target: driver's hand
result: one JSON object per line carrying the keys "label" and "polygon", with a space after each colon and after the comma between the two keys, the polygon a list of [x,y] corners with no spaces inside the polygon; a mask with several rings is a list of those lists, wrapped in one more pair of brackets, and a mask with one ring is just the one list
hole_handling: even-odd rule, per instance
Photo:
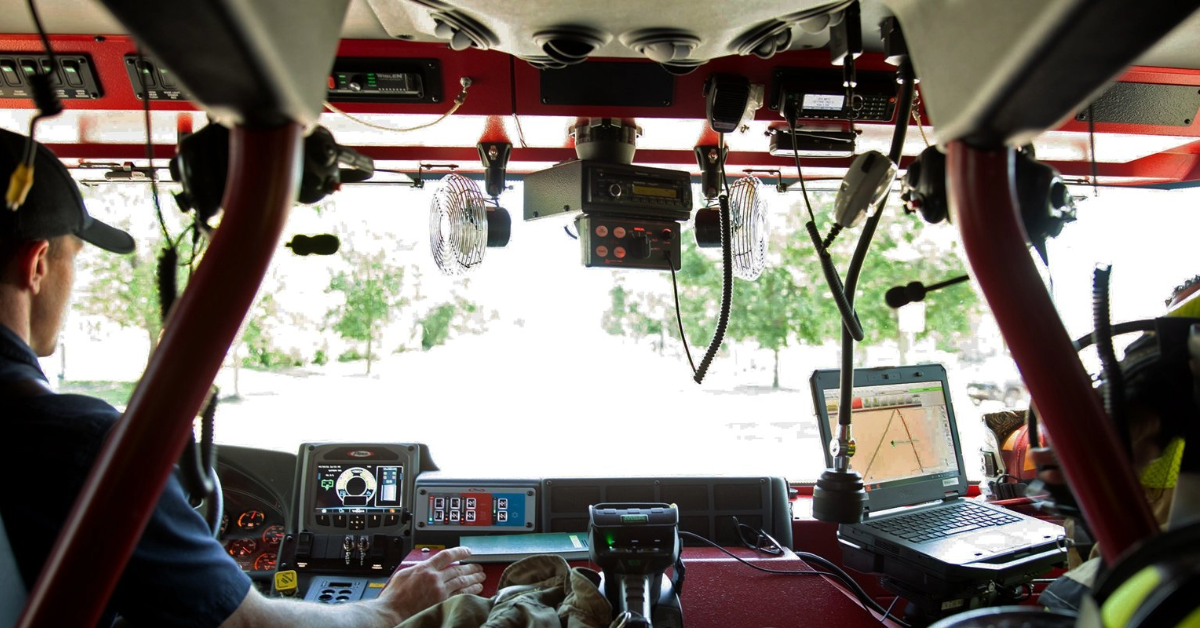
{"label": "driver's hand", "polygon": [[482,592],[485,575],[478,564],[463,565],[457,562],[471,556],[470,549],[463,547],[455,547],[440,552],[416,565],[398,570],[392,576],[379,597],[379,602],[398,615],[401,621],[456,594],[478,594]]}

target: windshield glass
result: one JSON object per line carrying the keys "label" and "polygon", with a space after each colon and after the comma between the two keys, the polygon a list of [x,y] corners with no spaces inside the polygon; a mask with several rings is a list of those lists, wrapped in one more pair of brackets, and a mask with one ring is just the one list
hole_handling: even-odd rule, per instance
{"label": "windshield glass", "polygon": [[[771,235],[767,268],[755,282],[736,280],[727,337],[701,386],[696,384],[679,333],[670,273],[584,268],[572,220],[561,216],[524,223],[520,179],[500,199],[514,218],[509,246],[487,251],[483,264],[466,276],[444,277],[433,263],[429,241],[429,203],[439,186],[349,185],[316,206],[296,205],[284,235],[334,233],[342,240],[337,255],[299,257],[281,246],[218,379],[217,442],[294,452],[301,442],[425,442],[440,468],[459,476],[544,477],[684,474],[781,475],[794,482],[814,481],[825,465],[808,381],[814,370],[839,366],[839,318],[803,224],[809,214],[798,191],[780,193],[764,180]],[[884,366],[930,362],[945,364],[969,478],[980,479],[981,413],[1028,405],[1027,394],[975,282],[956,284],[896,311],[883,302],[886,289],[916,281],[930,285],[966,272],[956,228],[928,225],[901,209],[893,194],[860,280],[858,306],[867,340],[856,348],[856,366]],[[146,184],[102,181],[92,171],[77,171],[91,213],[130,230],[140,244],[136,256],[120,257],[88,247],[80,258],[74,308],[56,354],[42,361],[46,373],[61,389],[96,394],[123,408],[161,330],[153,269],[165,239]],[[1091,269],[1099,261],[1113,262],[1114,321],[1159,315],[1172,289],[1197,271],[1179,266],[1197,225],[1196,192],[1076,188],[1080,215],[1049,248],[1054,291],[1072,337],[1091,331]],[[692,359],[699,364],[712,336],[722,291],[719,248],[697,249],[689,222],[683,233],[683,268],[678,274],[680,309]],[[166,233],[179,244],[178,283],[185,285],[193,252],[189,218],[177,211],[168,183],[161,194]],[[834,192],[809,190],[820,232],[828,233]],[[843,275],[861,228],[842,232],[831,249]]]}

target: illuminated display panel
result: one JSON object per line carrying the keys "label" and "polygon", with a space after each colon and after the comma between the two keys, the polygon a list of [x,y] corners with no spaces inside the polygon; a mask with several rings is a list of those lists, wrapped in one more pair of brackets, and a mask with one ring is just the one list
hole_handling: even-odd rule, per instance
{"label": "illuminated display panel", "polygon": [[804,94],[802,104],[802,109],[807,110],[834,111],[842,111],[845,100],[845,95],[825,94]]}
{"label": "illuminated display panel", "polygon": [[657,197],[670,198],[674,199],[678,197],[677,189],[664,188],[654,187],[636,184],[633,184],[632,189],[633,193],[637,195],[653,196]]}
{"label": "illuminated display panel", "polygon": [[356,513],[391,510],[400,507],[402,496],[403,466],[351,463],[335,464],[317,464],[313,501],[315,511],[322,514],[337,513]]}

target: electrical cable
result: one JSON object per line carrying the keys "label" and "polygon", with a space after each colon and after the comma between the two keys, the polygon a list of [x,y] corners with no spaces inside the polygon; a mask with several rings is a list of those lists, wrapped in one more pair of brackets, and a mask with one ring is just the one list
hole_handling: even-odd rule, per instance
{"label": "electrical cable", "polygon": [[140,46],[136,49],[137,61],[136,73],[141,83],[143,95],[143,110],[146,139],[145,144],[145,151],[148,164],[147,171],[150,181],[152,198],[158,221],[167,245],[174,249],[175,244],[172,239],[161,208],[157,183],[157,174],[153,164],[154,153],[153,148],[150,107],[149,88],[146,78],[144,68],[146,67]]}
{"label": "electrical cable", "polygon": [[679,331],[688,361],[694,375],[696,372],[695,364],[691,355],[683,325],[681,312],[676,273],[671,259],[669,250],[663,251],[672,276],[672,283],[674,298],[675,309]]}
{"label": "electrical cable", "polygon": [[797,174],[801,188],[802,194],[811,222],[815,223],[815,216],[807,191],[800,163],[797,137],[794,112],[791,112],[786,118],[792,139],[793,154],[797,170]]}
{"label": "electrical cable", "polygon": [[[732,516],[735,526],[744,545],[750,549],[774,555],[784,555],[784,547],[766,531],[760,528],[756,530],[750,526],[739,522],[736,516]],[[808,552],[793,552],[799,557],[807,561],[814,562],[833,573],[849,588],[853,591],[862,603],[882,613],[884,609],[862,589],[860,585],[842,569],[827,559],[819,555]],[[757,535],[756,543],[749,543],[742,534],[742,528],[748,529]],[[766,547],[761,546],[763,539],[771,543]]]}
{"label": "electrical cable", "polygon": [[[1135,332],[1147,332],[1156,331],[1156,319],[1143,319],[1139,320],[1129,321],[1111,325],[1111,331],[1108,333],[1113,337]],[[1095,342],[1095,337],[1093,332],[1076,339],[1072,343],[1077,352],[1091,345]]]}
{"label": "electrical cable", "polygon": [[1094,268],[1093,305],[1093,316],[1095,328],[1093,334],[1101,364],[1102,377],[1104,384],[1102,394],[1105,408],[1110,420],[1115,426],[1120,441],[1126,445],[1126,453],[1132,458],[1133,454],[1130,430],[1124,411],[1124,377],[1112,341],[1113,336],[1110,315],[1109,294],[1111,266]]}
{"label": "electrical cable", "polygon": [[[679,535],[696,539],[717,549],[734,559],[758,571],[783,575],[822,575],[836,579],[849,589],[854,596],[869,610],[884,613],[885,609],[869,596],[865,591],[849,574],[827,559],[814,553],[794,551],[795,556],[807,562],[815,562],[827,571],[777,570],[760,567],[734,554],[727,549],[708,539],[697,534],[680,530]],[[756,546],[748,548],[778,556],[783,554],[785,548],[769,534],[760,529],[756,533],[761,537],[767,539],[778,549],[778,554]],[[894,619],[899,625],[907,627],[903,622]],[[738,523],[738,525],[753,529],[749,526]]]}
{"label": "electrical cable", "polygon": [[385,126],[368,121],[346,112],[327,101],[323,105],[330,110],[362,125],[379,130],[394,132],[410,132],[431,127],[443,121],[452,115],[466,102],[467,92],[473,81],[470,77],[465,76],[460,78],[461,91],[455,98],[452,107],[436,119],[428,123],[406,128]]}
{"label": "electrical cable", "polygon": [[887,607],[886,611],[880,621],[881,624],[886,622],[894,607],[900,598],[898,596],[893,599],[891,604]]}
{"label": "electrical cable", "polygon": [[1089,143],[1089,151],[1091,174],[1093,193],[1093,197],[1098,197],[1098,167],[1096,159],[1095,144],[1095,132],[1093,106],[1089,104],[1087,112]]}
{"label": "electrical cable", "polygon": [[515,122],[519,141],[522,148],[528,148],[519,116],[514,112],[512,116]]}
{"label": "electrical cable", "polygon": [[39,63],[36,72],[29,78],[33,101],[38,112],[30,121],[23,158],[11,175],[6,193],[6,205],[9,210],[16,211],[24,202],[34,182],[34,165],[36,154],[35,133],[37,124],[43,119],[55,116],[62,112],[62,106],[51,83],[50,73],[58,67],[58,61],[39,16],[33,0],[28,0],[27,4],[36,28],[49,58],[50,67],[49,71]]}
{"label": "electrical cable", "polygon": [[915,120],[916,124],[926,148],[931,147],[931,144],[926,135],[924,130],[920,112],[920,105],[921,101],[919,92],[914,85],[914,102],[911,108],[912,110],[912,115]]}
{"label": "electrical cable", "polygon": [[[724,161],[722,158],[720,167],[724,191],[719,197],[720,234],[722,249],[722,284],[721,305],[716,328],[708,349],[694,373],[694,381],[698,384],[702,383],[709,367],[724,339],[728,323],[733,290],[731,216],[729,201],[729,186],[724,169]],[[719,137],[719,154],[724,154],[725,145],[723,132]]]}
{"label": "electrical cable", "polygon": [[[915,89],[913,68],[909,59],[905,57],[901,62],[897,72],[900,85],[900,95],[897,102],[898,109],[895,128],[888,157],[895,163],[899,163],[902,156],[908,121],[910,117]],[[882,209],[888,199],[886,194],[877,204],[875,213],[868,217],[851,260],[846,276],[845,291],[848,302],[852,305],[859,276],[872,238],[883,213]],[[843,325],[841,349],[840,396],[838,416],[839,425],[849,426],[851,422],[851,404],[853,381],[853,349],[855,340]]]}
{"label": "electrical cable", "polygon": [[848,328],[854,339],[859,342],[865,337],[859,318],[846,294],[840,277],[828,251],[829,246],[840,231],[840,226],[835,224],[827,238],[823,240],[816,226],[815,217],[807,191],[800,163],[796,133],[796,111],[791,105],[785,105],[785,116],[793,141],[793,154],[803,197],[810,219],[805,226],[817,252],[825,279],[842,319],[844,327]]}

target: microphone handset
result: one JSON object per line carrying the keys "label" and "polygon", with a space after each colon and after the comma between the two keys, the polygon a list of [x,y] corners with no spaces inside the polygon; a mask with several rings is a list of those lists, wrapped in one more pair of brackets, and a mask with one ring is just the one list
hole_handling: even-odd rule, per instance
{"label": "microphone handset", "polygon": [[318,234],[313,236],[301,235],[295,235],[285,246],[291,249],[294,254],[300,256],[314,255],[319,256],[326,256],[336,254],[340,247],[340,239],[334,234]]}
{"label": "microphone handset", "polygon": [[906,285],[890,288],[885,294],[885,300],[888,306],[894,309],[899,308],[910,303],[922,301],[928,293],[956,284],[967,281],[970,276],[962,275],[926,287],[922,282],[911,282]]}

